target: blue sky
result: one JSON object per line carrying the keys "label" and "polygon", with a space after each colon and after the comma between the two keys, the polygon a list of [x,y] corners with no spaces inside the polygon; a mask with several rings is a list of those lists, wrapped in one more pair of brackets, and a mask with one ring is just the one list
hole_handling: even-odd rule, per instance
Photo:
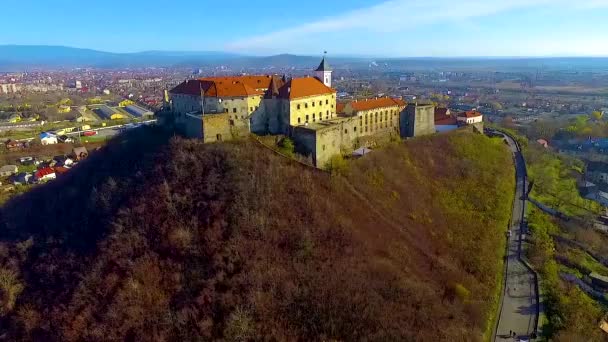
{"label": "blue sky", "polygon": [[130,52],[148,50],[209,50],[261,55],[281,53],[320,54],[325,50],[334,55],[355,55],[400,57],[415,56],[447,57],[452,56],[608,56],[608,0],[388,0],[308,0],[304,1],[198,0],[114,0],[94,1],[72,0],[1,0],[2,28],[0,35],[0,44],[28,44],[61,45],[117,52]]}

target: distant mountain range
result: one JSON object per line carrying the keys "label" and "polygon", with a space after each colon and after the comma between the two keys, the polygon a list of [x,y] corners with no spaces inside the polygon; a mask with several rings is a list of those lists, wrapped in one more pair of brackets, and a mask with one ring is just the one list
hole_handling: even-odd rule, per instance
{"label": "distant mountain range", "polygon": [[[206,65],[223,65],[243,67],[257,67],[261,68],[274,67],[284,68],[289,67],[309,67],[319,63],[321,57],[300,56],[285,54],[264,57],[248,56],[216,51],[194,51],[190,52],[178,51],[148,51],[133,53],[115,53],[86,49],[56,46],[0,45],[0,70],[18,70],[36,68],[87,67],[108,68],[133,67],[198,67]],[[333,61],[364,61],[364,59],[352,58],[338,58]]]}
{"label": "distant mountain range", "polygon": [[[108,68],[143,67],[187,67],[218,66],[223,65],[234,68],[305,68],[316,67],[320,60],[320,56],[305,56],[286,54],[262,57],[241,55],[232,53],[213,51],[148,51],[133,53],[115,53],[86,49],[58,46],[26,45],[0,45],[0,71],[14,71],[50,68],[64,68],[85,67]],[[608,71],[608,58],[533,58],[511,57],[492,58],[486,57],[452,58],[381,58],[332,56],[329,64],[340,68],[361,69],[374,68],[396,70],[477,70],[510,71],[529,71],[538,69],[549,70],[593,71]]]}

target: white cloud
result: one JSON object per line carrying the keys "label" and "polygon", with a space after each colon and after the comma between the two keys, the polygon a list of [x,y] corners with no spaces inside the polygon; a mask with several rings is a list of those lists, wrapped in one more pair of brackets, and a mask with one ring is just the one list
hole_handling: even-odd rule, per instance
{"label": "white cloud", "polygon": [[371,7],[359,9],[316,21],[295,26],[285,29],[233,41],[228,44],[225,49],[235,51],[262,51],[266,49],[279,49],[283,46],[290,45],[294,40],[303,39],[319,33],[340,32],[346,32],[352,30],[359,30],[382,33],[398,32],[406,29],[444,21],[456,22],[469,19],[489,16],[500,13],[515,10],[535,8],[550,8],[558,6],[576,9],[584,9],[608,7],[608,0],[580,0],[576,2],[569,0],[463,0],[459,1],[449,0],[390,0]]}

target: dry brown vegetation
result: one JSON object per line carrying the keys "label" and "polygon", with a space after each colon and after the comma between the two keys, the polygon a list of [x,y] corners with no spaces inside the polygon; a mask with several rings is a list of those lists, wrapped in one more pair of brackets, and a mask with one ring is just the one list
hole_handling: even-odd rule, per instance
{"label": "dry brown vegetation", "polygon": [[496,298],[505,229],[510,212],[514,177],[510,156],[501,142],[478,135],[456,133],[395,144],[354,162],[340,175],[331,175],[293,163],[252,142],[204,145],[199,142],[165,138],[162,133],[147,128],[113,141],[63,178],[11,200],[1,209],[0,267],[9,279],[0,285],[3,298],[14,296],[13,304],[3,300],[0,327],[11,340],[77,341],[202,340],[348,340],[402,341],[480,340]]}

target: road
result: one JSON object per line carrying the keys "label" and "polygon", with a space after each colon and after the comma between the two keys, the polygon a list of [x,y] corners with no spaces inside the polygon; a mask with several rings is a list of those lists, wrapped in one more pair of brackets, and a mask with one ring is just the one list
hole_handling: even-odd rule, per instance
{"label": "road", "polygon": [[525,208],[525,193],[526,181],[524,160],[514,141],[509,137],[505,136],[514,157],[516,170],[516,190],[511,223],[511,235],[508,239],[508,248],[505,287],[494,337],[493,341],[505,341],[516,340],[508,337],[510,332],[515,332],[518,338],[528,338],[535,332],[537,319],[538,307],[534,273],[520,260],[520,247],[524,234],[522,230],[524,226],[522,221]]}

